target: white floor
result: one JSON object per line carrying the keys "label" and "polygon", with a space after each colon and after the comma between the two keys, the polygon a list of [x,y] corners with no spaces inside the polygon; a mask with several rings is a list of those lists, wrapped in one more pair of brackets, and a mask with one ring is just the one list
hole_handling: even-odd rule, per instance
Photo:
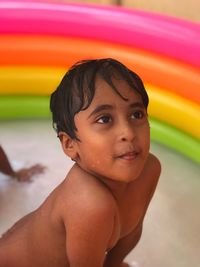
{"label": "white floor", "polygon": [[[200,267],[200,206],[200,167],[189,160],[159,145],[154,143],[151,149],[160,159],[162,164],[162,173],[158,187],[147,214],[145,221],[143,234],[140,242],[134,251],[126,259],[135,267]],[[20,167],[27,166],[37,163],[41,163],[47,167],[45,174],[36,177],[32,183],[18,183],[1,174],[0,177],[0,234],[10,227],[14,222],[25,214],[36,208],[56,185],[61,182],[71,165],[71,163],[64,155],[49,120],[20,121],[0,122],[0,143],[4,147],[16,169]]]}

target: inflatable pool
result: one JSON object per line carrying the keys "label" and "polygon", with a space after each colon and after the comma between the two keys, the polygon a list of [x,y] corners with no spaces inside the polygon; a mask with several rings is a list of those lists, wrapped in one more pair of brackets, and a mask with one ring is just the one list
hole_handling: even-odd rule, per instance
{"label": "inflatable pool", "polygon": [[200,26],[194,23],[139,11],[119,8],[63,3],[54,3],[50,0],[44,2],[33,0],[22,1],[16,0],[1,0],[0,5],[0,107],[1,141],[5,148],[14,167],[18,168],[31,165],[38,162],[47,167],[45,173],[38,177],[31,183],[19,183],[14,180],[0,174],[0,235],[21,217],[37,208],[57,185],[61,182],[72,165],[71,161],[63,156],[58,140],[52,130],[49,107],[49,95],[55,88],[68,67],[78,60],[88,58],[113,57],[121,61],[139,74],[144,81],[150,97],[149,111],[151,127],[151,151],[160,158],[162,166],[162,174],[155,194],[145,218],[145,225],[141,241],[127,259],[131,266],[160,267],[178,267],[199,266],[199,215],[200,185],[199,173],[200,153],[200,134],[199,130],[200,108]]}

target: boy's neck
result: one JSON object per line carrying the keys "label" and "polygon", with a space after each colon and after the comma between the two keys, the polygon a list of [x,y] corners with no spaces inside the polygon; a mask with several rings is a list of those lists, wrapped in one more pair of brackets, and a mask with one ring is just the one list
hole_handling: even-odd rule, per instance
{"label": "boy's neck", "polygon": [[106,186],[113,196],[117,202],[121,200],[126,192],[126,190],[129,184],[124,182],[115,181],[111,179],[105,178],[101,178],[103,177],[99,178],[98,178],[100,182],[101,182]]}
{"label": "boy's neck", "polygon": [[121,182],[122,181],[117,181],[104,177],[96,175],[98,174],[87,172],[87,170],[83,169],[80,165],[76,163],[75,165],[79,168],[86,173],[87,173],[99,182],[110,191],[110,192],[113,196],[117,202],[120,201],[121,197],[122,199],[123,197],[126,192],[127,186],[128,188],[129,183]]}

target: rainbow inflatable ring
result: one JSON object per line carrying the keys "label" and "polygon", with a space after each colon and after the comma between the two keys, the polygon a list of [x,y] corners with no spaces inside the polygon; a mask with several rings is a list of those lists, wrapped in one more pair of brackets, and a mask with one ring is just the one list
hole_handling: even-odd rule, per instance
{"label": "rainbow inflatable ring", "polygon": [[112,57],[117,59],[139,74],[145,83],[150,99],[149,111],[151,126],[151,139],[174,149],[200,164],[200,25],[190,22],[140,11],[114,7],[105,7],[93,5],[28,1],[7,1],[1,0],[0,5],[0,120],[24,118],[42,118],[49,117],[49,95],[56,88],[67,68],[77,61],[83,59],[93,58]]}

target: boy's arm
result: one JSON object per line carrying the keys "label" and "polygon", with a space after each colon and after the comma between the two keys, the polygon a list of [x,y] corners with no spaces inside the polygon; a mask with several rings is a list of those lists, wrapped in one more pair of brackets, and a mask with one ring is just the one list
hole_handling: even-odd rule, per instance
{"label": "boy's arm", "polygon": [[105,256],[106,251],[112,234],[114,222],[114,217],[113,206],[112,208],[108,202],[107,206],[103,205],[98,201],[93,203],[88,204],[87,201],[76,205],[77,204],[72,203],[73,209],[75,211],[70,211],[70,215],[64,218],[64,222],[66,230],[66,253],[68,262],[70,267],[103,267]]}
{"label": "boy's arm", "polygon": [[118,241],[117,245],[111,250],[108,253],[105,260],[103,267],[120,267],[124,266],[122,264],[124,259],[129,253],[137,244],[140,239],[142,232],[142,223],[139,223],[139,224],[136,229],[128,235]]}

